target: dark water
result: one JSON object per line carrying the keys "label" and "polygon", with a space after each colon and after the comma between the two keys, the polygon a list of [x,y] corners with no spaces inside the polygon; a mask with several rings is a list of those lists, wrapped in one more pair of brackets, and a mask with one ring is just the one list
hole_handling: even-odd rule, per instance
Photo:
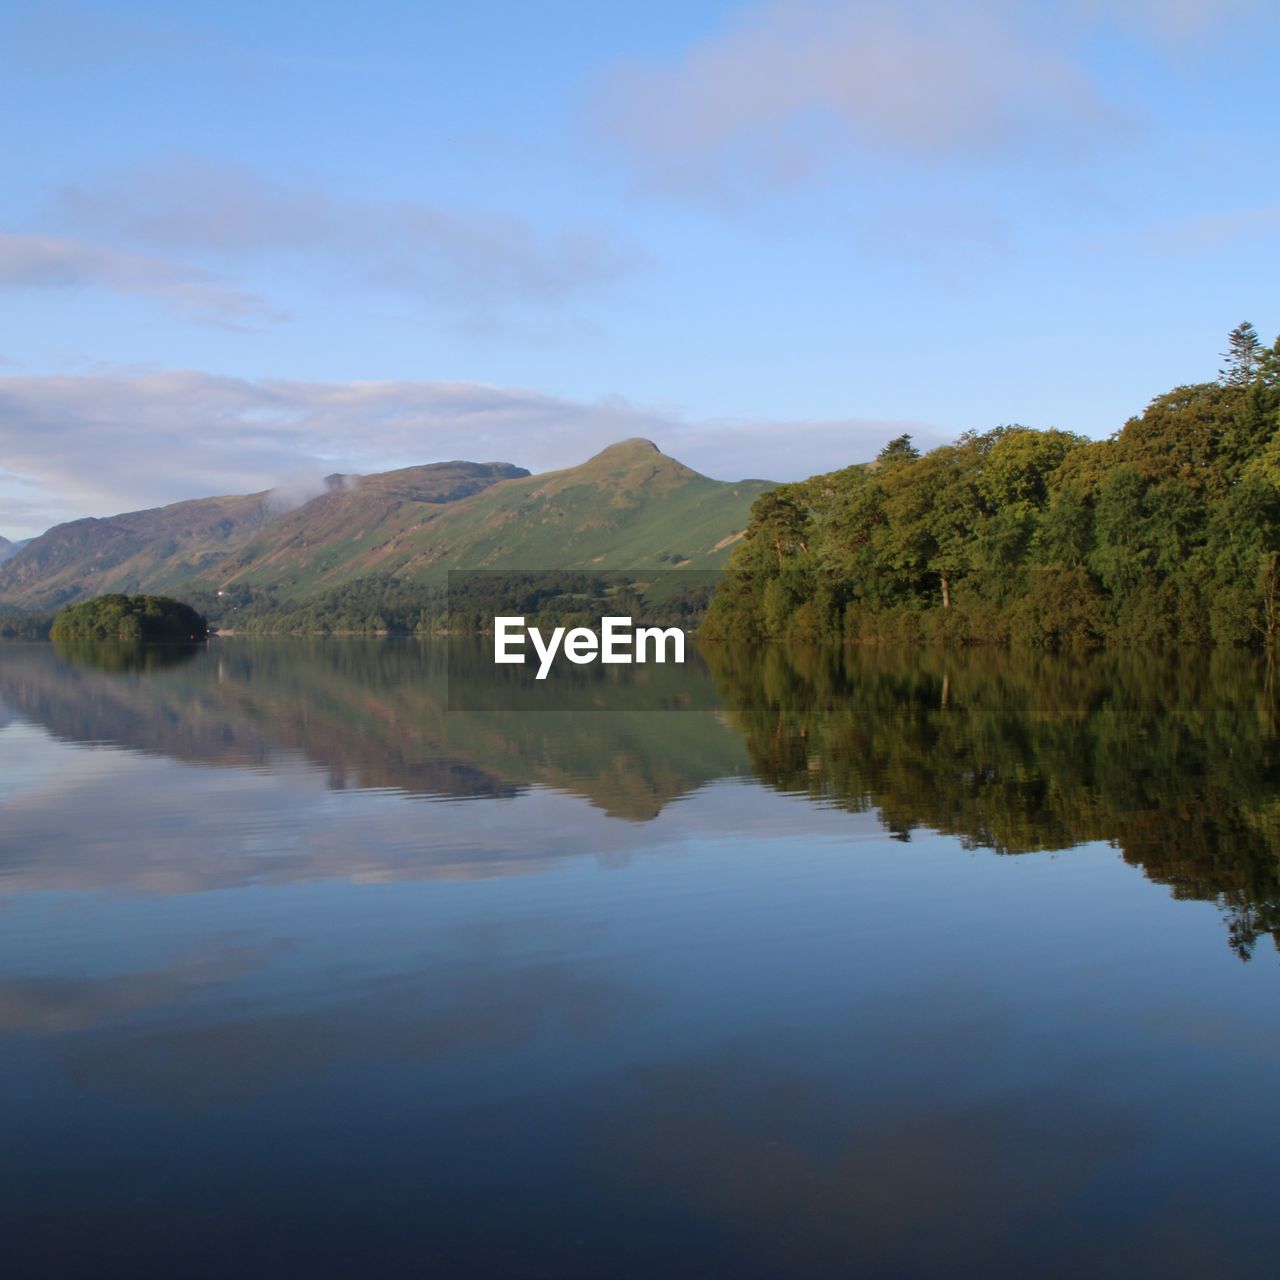
{"label": "dark water", "polygon": [[0,649],[0,1239],[9,1276],[833,1277],[1213,1276],[1272,1273],[1280,1075],[1280,735],[1267,668],[1242,655],[1032,659],[997,654],[711,653],[710,675],[731,711],[557,715],[450,712],[438,654],[410,643],[257,644],[224,639],[184,661],[154,650],[143,662],[13,644]]}

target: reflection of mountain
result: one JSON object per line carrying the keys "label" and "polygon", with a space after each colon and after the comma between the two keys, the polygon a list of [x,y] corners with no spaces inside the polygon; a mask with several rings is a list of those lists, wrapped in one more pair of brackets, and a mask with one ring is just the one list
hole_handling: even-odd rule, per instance
{"label": "reflection of mountain", "polygon": [[419,643],[366,641],[266,643],[221,640],[201,652],[188,664],[142,677],[104,674],[95,668],[61,661],[51,648],[35,645],[11,646],[0,652],[0,694],[13,709],[62,738],[80,742],[107,742],[192,762],[260,766],[294,752],[326,768],[332,787],[395,788],[412,794],[455,797],[504,796],[536,783],[583,796],[613,816],[637,820],[650,819],[668,802],[713,779],[747,771],[739,737],[713,714],[593,713],[585,715],[447,712],[446,656],[442,647]]}
{"label": "reflection of mountain", "polygon": [[1218,901],[1227,913],[1234,947],[1246,956],[1263,933],[1280,941],[1280,707],[1257,660],[1239,652],[1071,657],[983,651],[887,653],[855,649],[754,653],[714,646],[708,659],[747,743],[755,775],[770,786],[857,811],[875,808],[888,828],[907,840],[913,827],[928,827],[1007,854],[1064,847],[1104,839],[1178,897]]}
{"label": "reflection of mountain", "polygon": [[[256,642],[221,640],[176,667],[118,674],[63,663],[50,646],[14,645],[0,649],[0,703],[66,741],[115,744],[197,764],[284,768],[291,759],[321,766],[332,788],[381,788],[436,797],[511,797],[538,785],[581,797],[613,817],[647,821],[673,801],[718,778],[753,774],[766,787],[807,796],[826,807],[873,813],[902,840],[922,826],[1004,854],[1066,848],[1088,841],[1112,841],[1129,861],[1179,897],[1217,902],[1225,911],[1234,947],[1247,955],[1262,934],[1280,935],[1280,747],[1274,698],[1253,658],[1232,652],[1160,658],[1134,654],[1071,659],[986,652],[887,654],[864,650],[751,652],[711,645],[706,657],[729,712],[672,714],[644,712],[448,712],[445,649],[416,641]],[[436,820],[421,827],[438,852],[465,827],[479,840],[467,853],[450,845],[450,868],[508,863],[517,850],[527,866],[553,851],[565,810],[523,841],[489,827],[497,812],[477,807],[473,820],[455,814],[447,841]],[[384,874],[378,854],[364,872]],[[324,855],[344,866],[340,849]]]}

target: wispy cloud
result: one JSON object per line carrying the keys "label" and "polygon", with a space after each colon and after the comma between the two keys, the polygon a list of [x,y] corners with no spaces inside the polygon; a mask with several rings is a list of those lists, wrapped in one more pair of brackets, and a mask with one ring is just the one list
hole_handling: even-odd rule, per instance
{"label": "wispy cloud", "polygon": [[906,4],[869,0],[771,0],[748,8],[724,29],[669,61],[632,62],[611,69],[596,102],[605,136],[637,161],[651,182],[670,189],[699,192],[738,181],[792,182],[864,154],[938,159],[957,154],[971,156],[1013,146],[1037,150],[1054,143],[1075,142],[1114,123],[1115,116],[1078,62],[1043,25],[1038,9],[990,0],[959,4],[949,0],[920,0]]}
{"label": "wispy cloud", "polygon": [[1159,252],[1188,252],[1220,250],[1224,246],[1246,240],[1255,241],[1264,237],[1273,237],[1280,228],[1280,203],[1206,213],[1179,221],[1157,224],[1146,229],[1136,239],[1143,248]]}
{"label": "wispy cloud", "polygon": [[0,21],[0,40],[19,57],[47,72],[75,75],[106,68],[114,70],[146,69],[160,62],[199,63],[212,53],[225,55],[228,46],[189,25],[178,25],[159,16],[148,17],[124,12],[124,7],[62,3],[58,0],[39,0],[9,5]]}
{"label": "wispy cloud", "polygon": [[233,328],[242,328],[283,317],[256,294],[232,286],[205,270],[154,256],[98,246],[76,238],[0,232],[0,290],[68,290],[98,289],[156,300],[171,311],[198,322]]}
{"label": "wispy cloud", "polygon": [[476,324],[500,320],[514,309],[558,307],[631,272],[641,257],[598,228],[543,231],[513,213],[457,208],[421,200],[372,200],[337,194],[322,184],[281,180],[244,165],[180,155],[63,187],[50,211],[53,222],[75,233],[100,236],[138,251],[185,255],[232,271],[264,262],[295,266],[321,278],[406,296]]}
{"label": "wispy cloud", "polygon": [[[537,470],[576,464],[614,440],[637,435],[651,437],[668,453],[717,478],[790,479],[868,459],[893,435],[912,430],[928,445],[943,436],[926,425],[853,419],[826,422],[698,421],[614,399],[588,402],[478,384],[414,382],[323,383],[220,377],[195,370],[112,375],[0,376],[0,452],[12,483],[0,486],[0,528],[12,535],[44,528],[29,515],[33,495],[43,493],[52,518],[108,514],[216,493],[244,493],[300,484],[334,470],[363,472],[446,459],[506,460]],[[25,481],[21,504],[8,505],[15,478]]]}
{"label": "wispy cloud", "polygon": [[1239,25],[1265,9],[1266,0],[1125,0],[1124,4],[1109,0],[1072,0],[1072,7],[1080,16],[1106,26],[1117,27],[1141,39],[1169,48],[1182,48],[1191,40],[1199,43],[1218,34],[1239,29]]}

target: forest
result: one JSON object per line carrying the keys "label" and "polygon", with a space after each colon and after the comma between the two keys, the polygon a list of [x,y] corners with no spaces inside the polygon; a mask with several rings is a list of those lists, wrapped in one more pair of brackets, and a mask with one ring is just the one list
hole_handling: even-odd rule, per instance
{"label": "forest", "polygon": [[694,626],[704,617],[719,575],[718,571],[657,569],[645,571],[578,570],[483,570],[451,572],[447,588],[405,582],[388,575],[368,575],[302,600],[291,600],[273,589],[232,585],[219,591],[197,590],[190,593],[191,601],[222,633],[320,635],[332,634],[473,635],[492,633],[494,616],[505,614],[535,615],[543,625],[597,626],[603,614],[626,614],[650,624]]}
{"label": "forest", "polygon": [[1268,348],[1248,322],[1232,330],[1217,381],[1178,387],[1158,397],[1107,440],[1093,441],[1064,430],[1003,426],[921,454],[906,435],[890,442],[874,461],[777,487],[755,500],[749,529],[714,600],[702,634],[715,639],[888,642],[1081,644],[1273,644],[1280,632],[1280,339]]}

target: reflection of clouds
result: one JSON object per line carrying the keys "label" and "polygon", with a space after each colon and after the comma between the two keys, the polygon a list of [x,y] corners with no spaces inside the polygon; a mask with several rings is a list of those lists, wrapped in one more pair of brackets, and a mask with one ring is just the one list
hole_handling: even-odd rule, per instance
{"label": "reflection of clouds", "polygon": [[712,785],[670,806],[644,826],[616,821],[580,798],[536,787],[502,800],[427,803],[391,790],[330,790],[327,773],[298,760],[278,760],[270,770],[191,766],[132,752],[63,744],[20,722],[0,732],[0,762],[22,758],[17,785],[7,773],[0,844],[0,893],[58,889],[143,893],[187,893],[247,885],[338,878],[371,883],[433,878],[467,879],[537,871],[567,858],[593,856],[613,866],[642,851],[676,851],[692,840],[725,840],[749,831],[754,839],[878,837],[876,819],[817,809],[796,798],[781,799],[752,784],[729,782]]}
{"label": "reflection of clouds", "polygon": [[1167,1037],[1172,1052],[1185,1052],[1191,1047],[1230,1051],[1280,1061],[1280,1029],[1250,1021],[1239,1015],[1198,1007],[1184,1007],[1172,1003],[1145,1011],[1142,1019],[1144,1027],[1154,1036]]}
{"label": "reflection of clouds", "polygon": [[[1220,1274],[1225,1207],[1196,1195],[1196,1173],[1162,1169],[1142,1186],[1162,1137],[1158,1104],[1108,1104],[1092,1079],[1046,1078],[1041,1057],[1036,1076],[1012,1087],[982,1087],[981,1074],[1016,1048],[1012,1026],[993,1038],[990,1022],[982,1015],[975,1027],[952,1026],[957,1037],[933,1034],[932,1059],[921,1063],[879,1053],[880,1069],[851,1068],[851,1084],[835,1084],[806,1067],[772,1065],[749,1052],[703,1059],[641,1073],[633,1106],[619,1109],[603,1131],[597,1167],[630,1201],[676,1204],[703,1230],[712,1230],[741,1261],[734,1274],[753,1277],[918,1276],[1053,1277]],[[1240,1260],[1262,1267],[1263,1255],[1243,1240]],[[1116,1196],[1124,1197],[1124,1213],[1113,1213]]]}
{"label": "reflection of clouds", "polygon": [[178,1004],[197,990],[247,975],[262,967],[277,952],[290,944],[282,940],[268,945],[245,943],[225,944],[204,954],[187,955],[159,968],[91,978],[79,975],[0,976],[0,1033],[20,1032],[43,1035],[83,1030],[121,1018],[135,1012]]}
{"label": "reflection of clouds", "polygon": [[[569,1044],[603,1038],[650,1007],[652,998],[634,986],[575,962],[564,954],[566,943],[581,942],[590,931],[558,918],[509,923],[502,928],[458,927],[447,931],[445,952],[411,958],[396,973],[350,977],[280,1008],[256,999],[251,1006],[182,1007],[184,970],[162,975],[172,1008],[138,1026],[123,1022],[55,1046],[78,1088],[184,1105],[250,1095],[287,1081],[294,1087],[308,1076],[342,1066],[379,1069],[400,1064],[511,1055],[543,1036]],[[96,999],[86,995],[81,1004],[98,1010],[115,1002],[114,1013],[124,1010],[118,979],[105,979]]]}

